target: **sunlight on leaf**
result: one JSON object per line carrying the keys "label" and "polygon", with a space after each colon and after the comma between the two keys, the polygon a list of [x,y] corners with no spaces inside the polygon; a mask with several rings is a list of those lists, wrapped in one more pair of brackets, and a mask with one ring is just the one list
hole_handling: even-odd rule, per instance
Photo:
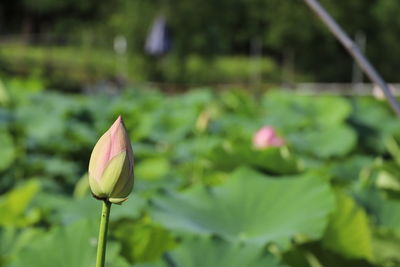
{"label": "sunlight on leaf", "polygon": [[372,247],[371,232],[367,215],[363,209],[358,206],[351,198],[343,193],[337,192],[336,199],[337,206],[336,210],[332,215],[324,236],[322,242],[325,247],[343,255],[349,258],[359,258],[372,259]]}
{"label": "sunlight on leaf", "polygon": [[234,172],[227,182],[221,186],[209,189],[200,186],[192,188],[182,193],[173,193],[155,198],[152,213],[155,219],[170,229],[206,235],[217,234],[227,240],[234,242],[240,241],[260,245],[264,245],[269,242],[274,242],[287,249],[290,239],[297,234],[303,234],[312,239],[319,238],[322,234],[328,219],[328,214],[334,209],[334,199],[328,184],[314,177],[272,179],[247,168],[241,168]]}

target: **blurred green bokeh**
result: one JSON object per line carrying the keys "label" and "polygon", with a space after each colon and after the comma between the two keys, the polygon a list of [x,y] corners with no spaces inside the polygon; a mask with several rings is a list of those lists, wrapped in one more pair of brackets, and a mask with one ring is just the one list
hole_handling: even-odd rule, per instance
{"label": "blurred green bokeh", "polygon": [[[369,97],[304,96],[277,90],[266,93],[257,99],[241,88],[216,92],[206,88],[191,90],[184,94],[170,95],[148,88],[130,88],[116,95],[101,93],[91,95],[58,93],[44,90],[39,79],[4,79],[2,90],[5,97],[0,110],[1,142],[0,252],[1,266],[56,266],[81,267],[94,266],[94,260],[100,203],[90,195],[86,173],[89,156],[94,143],[120,113],[123,117],[133,142],[136,177],[134,192],[126,203],[112,208],[108,266],[209,266],[395,266],[399,260],[400,238],[399,232],[400,214],[399,150],[400,122],[393,116],[385,103]],[[286,146],[257,150],[252,147],[252,135],[264,125],[272,125],[285,140]]]}
{"label": "blurred green bokeh", "polygon": [[[131,139],[135,158],[135,189],[127,202],[112,207],[106,267],[256,267],[260,266],[327,267],[359,266],[400,267],[400,123],[385,102],[369,96],[304,95],[279,88],[284,84],[289,86],[302,82],[362,82],[351,59],[301,1],[253,0],[180,0],[172,1],[132,0],[95,1],[55,0],[2,0],[0,8],[0,267],[94,267],[98,226],[101,203],[91,196],[87,176],[87,167],[91,151],[97,140],[118,116],[122,114]],[[351,36],[365,41],[365,53],[390,82],[398,82],[400,29],[399,25],[400,2],[393,0],[369,1],[321,1]],[[272,126],[285,145],[257,150],[252,143],[254,134],[264,126]],[[164,51],[155,54],[146,49],[150,34],[163,18],[166,23]]]}

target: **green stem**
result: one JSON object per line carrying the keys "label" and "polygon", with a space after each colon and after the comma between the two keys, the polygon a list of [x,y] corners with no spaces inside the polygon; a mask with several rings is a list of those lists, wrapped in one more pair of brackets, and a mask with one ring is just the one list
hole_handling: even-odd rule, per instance
{"label": "green stem", "polygon": [[105,265],[106,244],[107,238],[107,234],[109,218],[110,211],[111,207],[111,203],[109,201],[105,200],[103,202],[100,223],[98,242],[97,254],[96,267],[104,267]]}

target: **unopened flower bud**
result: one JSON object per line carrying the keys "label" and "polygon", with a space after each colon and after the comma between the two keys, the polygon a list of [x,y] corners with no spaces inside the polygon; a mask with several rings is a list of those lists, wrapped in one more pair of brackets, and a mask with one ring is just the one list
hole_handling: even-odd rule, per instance
{"label": "unopened flower bud", "polygon": [[257,149],[262,150],[260,149],[265,149],[271,147],[279,147],[285,145],[285,141],[280,137],[277,134],[275,130],[272,126],[264,126],[254,134],[253,139],[253,146]]}
{"label": "unopened flower bud", "polygon": [[116,204],[119,204],[126,200],[132,190],[134,181],[133,174],[133,168],[134,164],[132,148],[129,137],[121,117],[120,115],[110,128],[110,129],[103,134],[96,144],[91,155],[89,165],[89,182],[91,190],[94,196],[99,199],[104,199]]}

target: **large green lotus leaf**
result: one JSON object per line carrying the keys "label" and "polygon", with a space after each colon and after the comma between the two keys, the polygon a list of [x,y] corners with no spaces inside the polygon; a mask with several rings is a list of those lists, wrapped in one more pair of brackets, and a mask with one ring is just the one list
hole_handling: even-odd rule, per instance
{"label": "large green lotus leaf", "polygon": [[243,163],[275,173],[282,174],[289,174],[298,173],[302,168],[302,164],[296,157],[287,147],[275,148],[270,148],[262,150],[256,150],[249,146],[245,147],[247,148],[242,148],[236,156],[238,157],[242,156]]}
{"label": "large green lotus leaf", "polygon": [[266,116],[265,123],[275,125],[290,130],[294,130],[308,126],[329,127],[334,127],[341,124],[350,114],[351,110],[350,104],[343,98],[332,96],[311,96],[297,95],[279,92],[266,93],[263,99],[263,105],[265,109]]}
{"label": "large green lotus leaf", "polygon": [[392,136],[389,135],[384,138],[384,143],[387,150],[393,158],[394,158],[395,162],[400,163],[400,146],[398,140]]}
{"label": "large green lotus leaf", "polygon": [[[96,247],[96,240],[98,228],[97,223],[95,224],[84,220],[62,228],[57,227],[52,229],[48,233],[41,236],[16,255],[15,260],[8,266],[13,267],[65,267],[95,267]],[[130,266],[122,258],[118,256],[118,252],[119,248],[116,244],[110,243],[107,250],[106,262],[106,266],[113,267],[121,267]]]}
{"label": "large green lotus leaf", "polygon": [[351,107],[349,102],[345,99],[341,97],[329,96],[319,96],[315,102],[315,98],[310,96],[309,101],[313,103],[315,111],[314,115],[315,115],[319,125],[330,127],[337,125],[339,125],[348,118],[351,112]]}
{"label": "large green lotus leaf", "polygon": [[296,157],[287,147],[277,148],[273,147],[261,150],[257,150],[253,148],[250,139],[246,141],[228,142],[224,142],[217,146],[210,152],[208,157],[215,168],[227,170],[232,170],[241,165],[247,165],[265,170],[271,173],[284,174],[289,174],[298,173],[302,168],[302,164]]}
{"label": "large green lotus leaf", "polygon": [[224,107],[229,109],[230,111],[234,111],[235,114],[242,115],[248,115],[252,116],[255,114],[256,110],[256,103],[254,99],[247,93],[243,90],[226,90],[221,93],[220,99]]}
{"label": "large green lotus leaf", "polygon": [[165,110],[160,110],[151,116],[153,116],[154,125],[150,133],[149,137],[153,140],[157,142],[161,140],[171,142],[178,142],[182,139],[194,129],[194,125],[197,117],[197,113],[191,109],[181,110],[183,109],[177,109],[173,106],[168,106],[164,109],[172,111],[166,113]]}
{"label": "large green lotus leaf", "polygon": [[344,125],[330,128],[324,128],[317,130],[308,130],[304,132],[300,132],[292,135],[288,137],[290,142],[299,152],[306,153],[312,155],[316,157],[324,158],[344,156],[353,150],[356,144],[357,140],[356,133],[350,128]]}
{"label": "large green lotus leaf", "polygon": [[381,202],[380,209],[380,213],[378,219],[379,219],[379,223],[382,227],[390,229],[399,230],[400,230],[400,201],[389,199],[391,200],[382,200]]}
{"label": "large green lotus leaf", "polygon": [[113,228],[112,234],[122,246],[121,254],[129,261],[137,263],[154,261],[160,259],[163,254],[174,247],[175,243],[175,239],[169,231],[160,226],[155,225],[149,221],[147,216],[142,219],[134,222],[130,220],[125,220],[118,223]]}
{"label": "large green lotus leaf", "polygon": [[0,105],[3,106],[7,105],[10,101],[10,96],[8,90],[2,80],[0,80]]}
{"label": "large green lotus leaf", "polygon": [[332,215],[322,241],[323,245],[327,248],[348,258],[372,259],[372,247],[371,232],[367,215],[364,210],[357,206],[353,199],[341,192],[337,192],[336,197],[336,210]]}
{"label": "large green lotus leaf", "polygon": [[16,151],[11,135],[6,132],[2,131],[0,131],[0,142],[1,146],[0,153],[0,171],[2,171],[8,168],[13,162],[16,156]]}
{"label": "large green lotus leaf", "polygon": [[398,119],[390,114],[392,114],[386,103],[377,101],[371,98],[361,98],[354,102],[355,106],[352,116],[354,120],[364,125],[378,130],[387,133],[391,133],[398,132],[400,127],[400,123]]}
{"label": "large green lotus leaf", "polygon": [[[145,143],[141,143],[135,142],[133,145],[133,147],[135,158],[139,158],[143,159],[144,158],[155,157],[160,156],[165,154],[165,148],[158,146],[157,146],[154,144]],[[133,137],[132,140],[135,140]]]}
{"label": "large green lotus leaf", "polygon": [[392,161],[385,160],[387,161],[378,160],[376,165],[375,163],[375,167],[380,171],[377,173],[376,186],[381,189],[387,190],[389,192],[394,192],[399,193],[400,191],[400,166],[398,162],[391,160]]}
{"label": "large green lotus leaf", "polygon": [[[70,149],[76,149],[79,147],[77,146],[83,147],[92,146],[93,144],[93,136],[97,136],[96,132],[91,125],[74,120],[68,123],[68,126],[66,130],[67,132],[68,137],[75,145]],[[85,116],[90,116],[90,114],[89,114]]]}
{"label": "large green lotus leaf", "polygon": [[[301,252],[310,264],[306,266],[295,263],[289,262],[287,263],[292,263],[291,266],[302,267],[322,267],[320,266],[327,267],[372,267],[379,267],[373,263],[372,263],[365,259],[353,259],[347,258],[337,253],[332,252],[332,250],[327,249],[323,246],[321,246],[320,242],[313,242],[311,243],[307,243],[301,246]],[[355,246],[358,244],[354,244]]]}
{"label": "large green lotus leaf", "polygon": [[20,101],[21,99],[19,98],[25,98],[28,94],[26,93],[38,92],[42,92],[45,88],[45,87],[43,79],[42,79],[30,76],[32,77],[22,79],[18,77],[12,78],[7,80],[6,86],[8,87],[10,94],[16,101]]}
{"label": "large green lotus leaf", "polygon": [[198,115],[201,110],[199,107],[192,106],[177,98],[166,98],[162,104],[158,109],[154,110],[149,118],[150,122],[144,122],[153,124],[149,128],[148,139],[154,140],[156,142],[180,142],[184,137],[193,132]]}
{"label": "large green lotus leaf", "polygon": [[171,260],[179,267],[200,267],[204,266],[211,267],[240,267],[244,266],[249,267],[267,266],[271,267],[278,266],[282,266],[274,256],[268,254],[264,254],[261,247],[246,244],[234,244],[221,240],[217,240],[206,237],[200,238],[192,238],[184,240],[182,244],[173,251],[171,253]]}
{"label": "large green lotus leaf", "polygon": [[400,233],[400,201],[395,199],[389,198],[383,194],[375,188],[375,190],[366,191],[364,194],[360,193],[357,197],[361,198],[365,205],[372,211],[376,218],[378,229],[397,231]]}
{"label": "large green lotus leaf", "polygon": [[36,222],[39,218],[38,209],[33,209],[29,210],[29,207],[33,199],[37,193],[39,189],[39,183],[35,180],[31,180],[27,182],[16,188],[4,195],[0,199],[0,226],[6,226],[23,227]]}
{"label": "large green lotus leaf", "polygon": [[376,262],[381,264],[383,264],[379,266],[397,266],[400,261],[400,257],[399,253],[400,249],[400,237],[399,232],[391,231],[376,231],[373,236],[373,241],[374,257]]}
{"label": "large green lotus leaf", "polygon": [[[400,178],[397,173],[398,173],[399,169],[398,167],[396,171],[395,169],[394,172],[383,170],[379,172],[377,178],[376,183],[377,187],[384,190],[388,190],[390,192],[400,192]],[[392,165],[397,166],[399,166],[396,163]]]}
{"label": "large green lotus leaf", "polygon": [[167,173],[169,172],[171,167],[169,162],[167,158],[163,157],[153,157],[155,158],[150,158],[143,160],[136,164],[135,169],[135,177],[140,177],[140,179],[149,180],[158,180],[164,178]]}
{"label": "large green lotus leaf", "polygon": [[197,89],[194,89],[190,90],[186,93],[175,98],[176,101],[180,102],[185,105],[192,108],[201,109],[210,104],[211,101],[213,101],[213,96],[212,91],[206,88]]}
{"label": "large green lotus leaf", "polygon": [[67,160],[59,156],[59,157],[54,155],[48,156],[37,154],[30,154],[26,159],[26,168],[29,170],[45,174],[50,177],[60,180],[64,180],[66,182],[70,184],[75,184],[76,178],[80,171],[79,166],[76,161]]}
{"label": "large green lotus leaf", "polygon": [[379,102],[370,98],[358,98],[354,103],[353,113],[351,119],[351,121],[355,129],[359,132],[362,146],[371,151],[382,153],[386,152],[384,141],[386,135],[390,135],[399,136],[400,132],[400,121],[395,116],[391,115],[392,113],[385,102]]}
{"label": "large green lotus leaf", "polygon": [[[153,125],[156,122],[153,117],[153,112],[163,104],[163,96],[158,92],[153,92],[141,90],[125,90],[122,95],[114,100],[111,106],[111,111],[104,115],[109,116],[112,114],[111,120],[115,119],[118,115],[122,115],[124,119],[124,122],[131,136],[132,140],[139,141],[147,138],[151,133]],[[98,121],[102,121],[104,117],[100,112],[100,116],[96,116]],[[109,125],[105,123],[101,128],[107,129]],[[100,104],[94,103],[93,107],[102,107]]]}
{"label": "large green lotus leaf", "polygon": [[208,158],[210,152],[223,141],[223,138],[215,136],[211,136],[197,136],[196,138],[192,138],[183,140],[177,144],[172,147],[172,152],[175,160],[181,162],[192,161],[196,162],[199,158],[203,156],[206,158]]}
{"label": "large green lotus leaf", "polygon": [[[35,94],[30,97],[30,101],[19,105],[16,111],[16,115],[19,123],[23,126],[27,135],[27,141],[29,146],[38,143],[42,145],[49,146],[57,145],[61,146],[67,143],[65,139],[61,142],[66,126],[65,122],[64,113],[73,108],[71,98],[63,96],[58,94],[45,92],[47,94]],[[49,116],[49,110],[51,110],[51,116]]]}
{"label": "large green lotus leaf", "polygon": [[168,264],[161,261],[155,263],[139,264],[133,266],[136,267],[165,267],[169,266],[182,267],[242,267],[259,267],[264,266],[273,267],[284,266],[272,255],[263,253],[262,247],[260,247],[248,244],[230,243],[219,239],[213,239],[209,237],[199,237],[195,238],[185,238],[183,242],[175,249],[169,253]]}
{"label": "large green lotus leaf", "polygon": [[[95,220],[99,219],[102,203],[91,196],[75,199],[68,199],[52,194],[39,194],[37,201],[37,205],[48,214],[48,218],[51,222],[59,224],[70,224],[85,218]],[[113,205],[110,216],[110,220],[118,220],[124,218],[135,218],[139,217],[146,204],[145,200],[138,195],[132,194],[127,201],[126,201],[121,205]]]}
{"label": "large green lotus leaf", "polygon": [[168,264],[162,261],[156,261],[158,262],[144,263],[139,263],[132,266],[134,267],[171,267]]}
{"label": "large green lotus leaf", "polygon": [[235,141],[245,139],[250,139],[249,137],[253,135],[263,124],[259,117],[252,117],[238,116],[238,114],[232,113],[227,113],[218,116],[218,117],[211,121],[209,127],[211,131],[217,133],[219,138],[225,141]]}
{"label": "large green lotus leaf", "polygon": [[290,239],[298,234],[303,234],[312,239],[320,239],[328,220],[328,215],[334,208],[334,198],[329,186],[319,178],[311,176],[273,179],[247,168],[240,168],[232,174],[226,183],[218,187],[208,189],[200,186],[194,187],[182,193],[172,193],[159,196],[154,199],[154,206],[151,212],[155,219],[167,227],[175,230],[207,235],[216,234],[232,242],[239,241],[261,245],[271,242],[275,242],[285,248],[289,246]]}
{"label": "large green lotus leaf", "polygon": [[35,239],[43,234],[43,230],[36,228],[25,228],[22,230],[12,227],[2,227],[0,230],[0,266],[8,266],[5,264],[10,261],[24,248],[28,245],[32,243]]}
{"label": "large green lotus leaf", "polygon": [[284,252],[282,256],[282,261],[289,265],[289,266],[304,267],[312,267],[310,263],[310,258],[311,258],[306,251],[305,251],[300,247],[298,247],[294,246],[293,248],[288,251]]}
{"label": "large green lotus leaf", "polygon": [[284,93],[276,92],[271,92],[264,95],[263,99],[262,104],[265,110],[265,124],[277,126],[290,130],[295,130],[311,125],[312,121],[311,117],[313,114],[308,111],[307,107],[301,104],[298,96],[293,94],[289,98],[289,95]]}
{"label": "large green lotus leaf", "polygon": [[372,157],[361,155],[355,155],[351,157],[347,157],[340,161],[336,161],[332,164],[331,173],[335,180],[342,182],[348,182],[346,183],[357,181],[362,170],[363,169],[369,166],[372,166],[374,160]]}

